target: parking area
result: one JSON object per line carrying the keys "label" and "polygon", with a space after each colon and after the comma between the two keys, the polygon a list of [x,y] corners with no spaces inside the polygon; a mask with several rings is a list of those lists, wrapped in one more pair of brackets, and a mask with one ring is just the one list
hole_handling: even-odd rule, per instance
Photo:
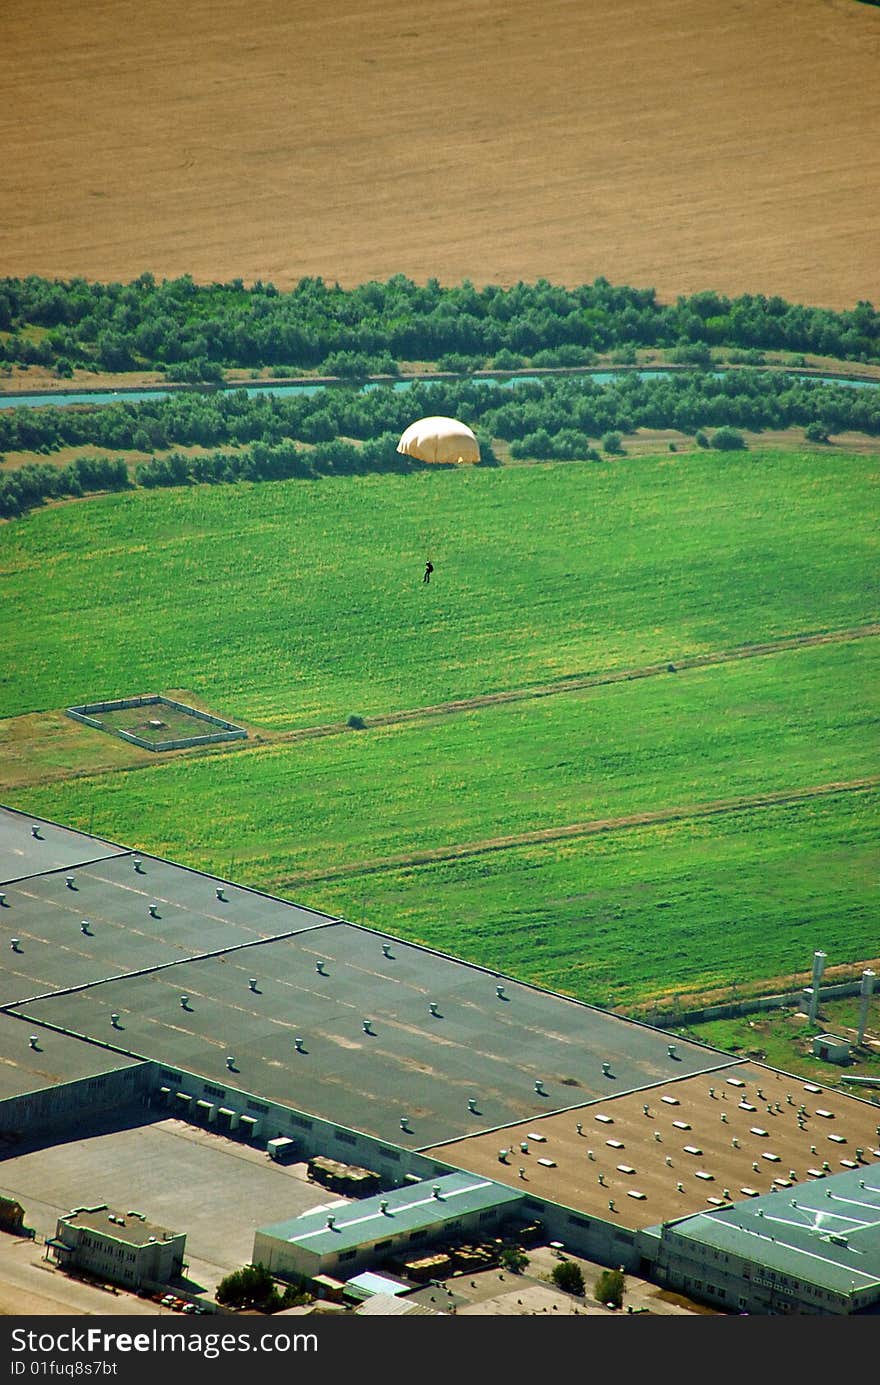
{"label": "parking area", "polygon": [[220,1278],[251,1260],[255,1228],[340,1199],[307,1179],[305,1164],[276,1165],[264,1152],[241,1145],[225,1137],[170,1119],[134,1128],[114,1130],[5,1158],[0,1165],[0,1192],[16,1198],[25,1209],[25,1219],[41,1241],[55,1233],[57,1218],[77,1206],[105,1204],[120,1211],[137,1210],[165,1229],[187,1233],[185,1258],[194,1289],[213,1295]]}

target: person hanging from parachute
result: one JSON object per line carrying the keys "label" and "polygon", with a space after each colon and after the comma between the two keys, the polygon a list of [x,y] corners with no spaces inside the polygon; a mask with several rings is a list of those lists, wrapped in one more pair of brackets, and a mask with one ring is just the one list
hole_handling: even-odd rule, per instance
{"label": "person hanging from parachute", "polygon": [[[479,463],[480,457],[479,444],[475,435],[469,427],[456,419],[440,416],[431,416],[419,420],[409,426],[401,437],[396,450],[400,453],[428,463],[452,464]],[[426,562],[423,577],[423,584],[429,584],[435,567],[430,558]]]}

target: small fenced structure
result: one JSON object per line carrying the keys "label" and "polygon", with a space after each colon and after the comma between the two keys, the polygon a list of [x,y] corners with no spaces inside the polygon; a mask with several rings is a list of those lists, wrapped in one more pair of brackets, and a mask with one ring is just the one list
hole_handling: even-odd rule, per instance
{"label": "small fenced structure", "polygon": [[[126,741],[153,752],[167,751],[248,738],[246,730],[221,718],[160,694],[150,694],[136,697],[95,702],[67,708],[67,715],[83,724],[115,735]],[[193,722],[193,733],[164,738],[155,733],[170,729],[167,720],[161,716],[151,717],[135,731],[111,723],[114,714],[150,707],[160,708],[171,714],[178,731],[188,721]],[[204,731],[195,729],[205,723],[210,729]]]}

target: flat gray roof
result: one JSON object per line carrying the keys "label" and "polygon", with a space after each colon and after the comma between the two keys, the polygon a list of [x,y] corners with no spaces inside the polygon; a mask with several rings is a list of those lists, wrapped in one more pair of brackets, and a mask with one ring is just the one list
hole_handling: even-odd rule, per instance
{"label": "flat gray roof", "polygon": [[[350,924],[336,923],[277,940],[22,1004],[17,1011],[73,1034],[87,1036],[223,1084],[408,1147],[419,1148],[730,1063],[728,1056],[676,1038],[671,1058],[666,1034],[493,974]],[[302,1038],[304,1052],[296,1052],[294,1039]],[[235,1058],[235,1070],[227,1069],[227,1055]]]}
{"label": "flat gray roof", "polygon": [[525,1196],[486,1178],[464,1173],[453,1173],[351,1203],[336,1205],[330,1210],[312,1211],[282,1222],[259,1228],[257,1233],[296,1245],[320,1255],[336,1253],[376,1240],[437,1226],[466,1214],[503,1207],[512,1213]]}
{"label": "flat gray roof", "polygon": [[[126,850],[116,845],[93,836],[60,826],[0,805],[0,885],[45,871],[70,867]],[[33,827],[38,829],[39,837],[34,834]]]}
{"label": "flat gray roof", "polygon": [[148,1244],[151,1240],[165,1241],[181,1235],[150,1222],[136,1214],[113,1211],[104,1205],[99,1207],[80,1208],[62,1217],[62,1221],[74,1227],[95,1231],[120,1243],[138,1246]]}
{"label": "flat gray roof", "polygon": [[[5,906],[0,908],[0,948],[4,949],[6,964],[0,977],[0,1007],[33,997],[137,972],[335,922],[328,916],[152,857],[120,850],[118,854],[83,864],[48,871],[5,886]],[[18,937],[19,949],[13,953],[9,941]]]}
{"label": "flat gray roof", "polygon": [[[15,1016],[0,1013],[0,1101],[32,1093],[64,1083],[94,1077],[128,1067],[137,1066],[137,1062],[117,1052],[59,1034],[55,1034]],[[36,1050],[30,1047],[29,1036],[35,1034],[39,1046]]]}
{"label": "flat gray roof", "polygon": [[880,1163],[838,1173],[833,1180],[805,1184],[719,1210],[694,1216],[671,1227],[671,1236],[760,1263],[764,1270],[787,1275],[833,1292],[848,1294],[880,1286]]}

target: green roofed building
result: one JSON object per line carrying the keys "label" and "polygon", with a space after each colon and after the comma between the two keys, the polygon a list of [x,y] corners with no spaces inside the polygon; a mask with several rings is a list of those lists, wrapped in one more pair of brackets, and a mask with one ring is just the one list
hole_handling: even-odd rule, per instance
{"label": "green roofed building", "polygon": [[639,1235],[643,1253],[653,1261],[652,1276],[666,1286],[729,1310],[765,1315],[786,1314],[846,1315],[880,1311],[880,1164],[864,1164],[828,1179],[823,1178],[720,1209],[646,1229]]}
{"label": "green roofed building", "polygon": [[414,1256],[432,1242],[486,1235],[507,1218],[518,1215],[524,1196],[494,1181],[466,1173],[452,1173],[432,1181],[413,1184],[357,1202],[335,1204],[256,1230],[252,1260],[278,1275],[309,1277],[330,1273],[341,1279],[363,1265],[374,1265],[393,1256],[399,1258]]}

